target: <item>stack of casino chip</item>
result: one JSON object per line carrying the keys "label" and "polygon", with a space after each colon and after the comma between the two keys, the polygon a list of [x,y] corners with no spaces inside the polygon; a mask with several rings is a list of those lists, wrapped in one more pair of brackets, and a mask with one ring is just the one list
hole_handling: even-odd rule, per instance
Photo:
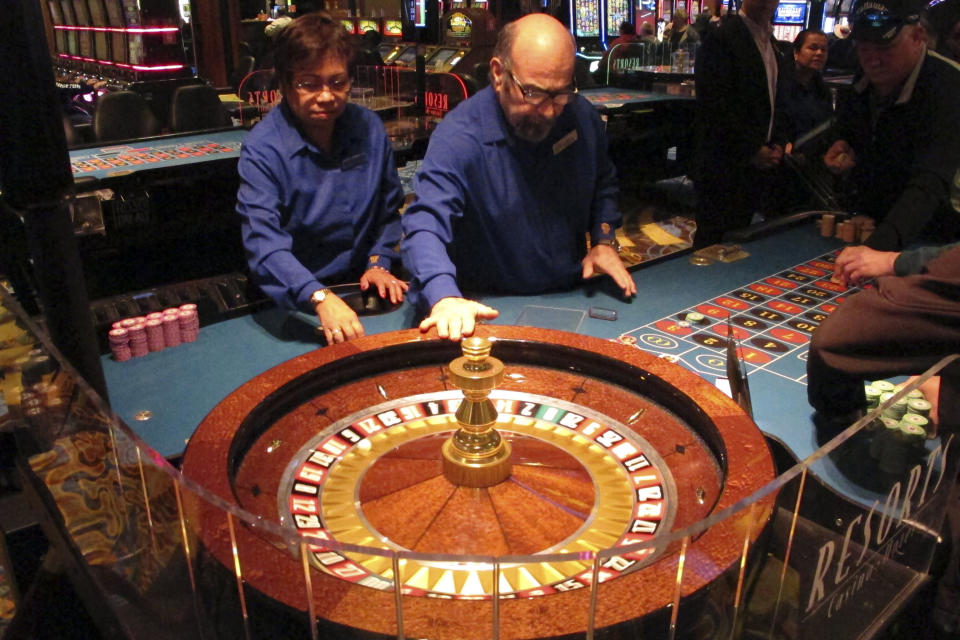
{"label": "stack of casino chip", "polygon": [[148,341],[146,333],[145,322],[137,322],[127,328],[128,333],[130,350],[133,357],[139,357],[147,355],[149,351]]}
{"label": "stack of casino chip", "polygon": [[108,335],[111,352],[115,360],[120,362],[179,345],[183,343],[196,341],[199,331],[199,322],[196,304],[185,304],[179,307],[169,308],[161,312],[154,312],[145,317],[130,318],[113,323]]}
{"label": "stack of casino chip", "polygon": [[197,306],[191,303],[180,305],[178,315],[181,340],[184,342],[192,342],[196,341],[199,330],[199,321],[197,313]]}
{"label": "stack of casino chip", "polygon": [[[929,416],[931,409],[931,403],[925,399],[919,390],[914,390],[884,410],[881,418],[872,425],[872,438],[869,451],[871,457],[878,460],[881,471],[895,475],[904,473],[917,455],[922,455],[929,425]],[[885,380],[870,382],[864,387],[869,410],[873,410],[890,399],[898,389],[894,384]]]}
{"label": "stack of casino chip", "polygon": [[179,323],[179,311],[175,310],[171,313],[164,312],[162,315],[162,321],[164,342],[167,347],[174,347],[181,344],[181,337]]}
{"label": "stack of casino chip", "polygon": [[129,338],[127,329],[121,327],[111,328],[108,335],[111,353],[116,361],[121,362],[132,359],[132,355],[129,344]]}
{"label": "stack of casino chip", "polygon": [[165,347],[162,319],[154,318],[148,318],[145,324],[145,329],[148,348],[150,352],[155,352],[162,351]]}

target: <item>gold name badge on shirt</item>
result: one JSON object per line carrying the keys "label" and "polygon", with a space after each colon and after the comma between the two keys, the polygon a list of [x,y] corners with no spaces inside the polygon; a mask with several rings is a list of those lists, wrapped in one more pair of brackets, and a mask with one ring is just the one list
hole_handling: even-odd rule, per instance
{"label": "gold name badge on shirt", "polygon": [[361,152],[343,159],[341,163],[341,170],[348,170],[365,164],[368,155],[364,152]]}
{"label": "gold name badge on shirt", "polygon": [[577,130],[574,129],[558,141],[553,146],[553,154],[557,155],[578,140],[578,135]]}

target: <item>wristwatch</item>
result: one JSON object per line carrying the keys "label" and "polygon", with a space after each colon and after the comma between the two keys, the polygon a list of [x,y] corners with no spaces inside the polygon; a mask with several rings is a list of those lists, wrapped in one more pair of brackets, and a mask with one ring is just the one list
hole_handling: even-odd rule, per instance
{"label": "wristwatch", "polygon": [[619,241],[614,237],[610,237],[606,238],[602,238],[598,240],[593,243],[595,245],[604,245],[612,247],[617,253],[620,253],[621,247]]}
{"label": "wristwatch", "polygon": [[309,300],[314,307],[324,302],[328,295],[331,293],[329,289],[325,288],[321,288],[313,292],[310,297]]}

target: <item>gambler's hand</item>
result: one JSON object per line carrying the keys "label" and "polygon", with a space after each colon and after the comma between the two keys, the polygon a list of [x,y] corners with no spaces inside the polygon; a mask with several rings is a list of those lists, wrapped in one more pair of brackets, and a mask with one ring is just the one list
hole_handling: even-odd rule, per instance
{"label": "gambler's hand", "polygon": [[784,153],[783,148],[779,145],[764,145],[758,150],[750,161],[753,166],[762,170],[774,168],[781,163]]}
{"label": "gambler's hand", "polygon": [[366,291],[370,286],[375,286],[380,297],[385,299],[389,297],[391,304],[398,304],[403,301],[404,292],[408,290],[408,284],[395,277],[387,270],[380,268],[370,268],[362,276],[360,280],[360,287],[362,291]]}
{"label": "gambler's hand", "polygon": [[419,328],[421,332],[426,332],[435,325],[439,337],[457,341],[464,337],[468,337],[473,334],[477,320],[490,319],[496,318],[499,314],[497,310],[477,302],[463,298],[450,297],[439,300],[433,307],[429,316],[420,323]]}
{"label": "gambler's hand", "polygon": [[316,306],[316,312],[328,344],[333,344],[364,336],[364,330],[356,313],[342,300],[332,293],[327,295],[326,299]]}
{"label": "gambler's hand", "polygon": [[636,285],[614,248],[608,245],[594,245],[582,261],[582,277],[586,279],[600,273],[607,273],[623,291],[624,295],[628,297],[636,294]]}
{"label": "gambler's hand", "polygon": [[845,286],[859,285],[868,280],[882,275],[894,275],[894,263],[898,256],[899,252],[882,252],[863,246],[852,246],[842,250],[835,262],[834,276]]}
{"label": "gambler's hand", "polygon": [[830,148],[824,156],[824,163],[831,172],[838,175],[850,170],[856,165],[856,156],[854,151],[846,141],[842,140],[837,140]]}
{"label": "gambler's hand", "polygon": [[[930,422],[935,428],[939,426],[939,418],[938,409],[941,381],[940,376],[932,376],[917,388],[923,393],[925,399],[932,404],[929,416]],[[917,376],[910,376],[904,384],[909,384],[919,377]],[[936,429],[932,432],[936,435]]]}

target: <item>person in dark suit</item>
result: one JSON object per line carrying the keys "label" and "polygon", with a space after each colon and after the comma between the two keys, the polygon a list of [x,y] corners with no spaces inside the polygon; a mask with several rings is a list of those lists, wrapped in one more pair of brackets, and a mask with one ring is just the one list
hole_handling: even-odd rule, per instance
{"label": "person in dark suit", "polygon": [[727,16],[717,29],[709,30],[697,54],[695,73],[697,104],[696,141],[697,149],[693,175],[698,202],[697,227],[694,246],[700,248],[719,242],[726,231],[749,225],[754,210],[762,209],[764,194],[782,160],[783,150],[782,141],[774,139],[774,109],[778,76],[781,57],[772,34],[772,16],[780,0],[744,0],[739,14]]}

